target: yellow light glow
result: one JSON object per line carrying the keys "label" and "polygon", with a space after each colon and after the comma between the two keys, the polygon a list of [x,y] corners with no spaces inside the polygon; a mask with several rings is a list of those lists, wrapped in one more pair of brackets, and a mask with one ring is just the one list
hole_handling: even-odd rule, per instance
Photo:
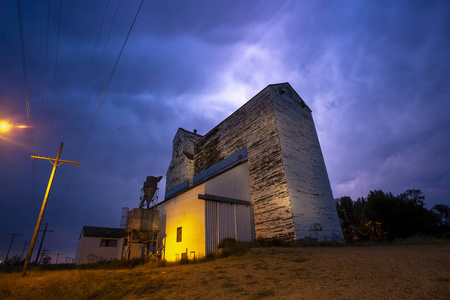
{"label": "yellow light glow", "polygon": [[25,125],[18,125],[15,127],[20,128],[29,128],[29,126]]}
{"label": "yellow light glow", "polygon": [[0,131],[1,133],[5,133],[9,131],[10,130],[12,126],[13,125],[6,121],[0,121]]}

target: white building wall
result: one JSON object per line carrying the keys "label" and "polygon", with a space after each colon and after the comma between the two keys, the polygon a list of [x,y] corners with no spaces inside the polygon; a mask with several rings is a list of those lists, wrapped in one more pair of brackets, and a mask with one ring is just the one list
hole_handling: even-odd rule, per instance
{"label": "white building wall", "polygon": [[310,109],[305,105],[303,101],[287,84],[281,89],[271,88],[273,106],[277,127],[288,190],[295,228],[296,239],[300,240],[306,237],[316,238],[320,241],[343,241],[343,237],[325,164],[312,116]]}
{"label": "white building wall", "polygon": [[247,148],[249,181],[254,215],[254,224],[257,238],[277,238],[287,240],[295,240],[296,238],[286,179],[284,173],[282,158],[275,118],[272,107],[272,103],[270,90],[272,86],[268,86],[235,112],[223,121],[195,143],[195,175],[199,174],[230,155],[243,148]]}
{"label": "white building wall", "polygon": [[228,171],[217,176],[206,182],[205,183],[205,194],[213,195],[230,198],[248,201],[251,202],[250,186],[249,181],[248,162],[245,162],[233,168]]}
{"label": "white building wall", "polygon": [[[97,257],[98,259],[103,258],[104,260],[108,260],[121,259],[121,255],[123,242],[123,238],[119,238],[91,237],[86,237],[82,235],[80,239],[75,260],[75,264],[84,264],[92,262],[96,262],[88,259],[90,255]],[[102,239],[117,240],[117,247],[100,247],[101,241]]]}
{"label": "white building wall", "polygon": [[[339,239],[342,235],[325,166],[310,110],[288,83],[268,86],[235,112],[223,121],[195,143],[194,175],[198,175],[240,149],[247,147],[249,180],[254,214],[254,224],[257,238],[275,238],[290,241],[299,240],[316,235],[322,240]],[[225,194],[229,192],[223,187]]]}

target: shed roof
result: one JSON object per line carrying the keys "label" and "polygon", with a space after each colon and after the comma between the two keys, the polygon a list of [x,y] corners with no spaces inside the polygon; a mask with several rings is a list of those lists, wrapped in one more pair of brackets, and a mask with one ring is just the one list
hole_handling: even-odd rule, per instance
{"label": "shed roof", "polygon": [[100,237],[119,238],[124,237],[124,229],[120,228],[112,228],[102,227],[84,226],[81,234],[86,237]]}

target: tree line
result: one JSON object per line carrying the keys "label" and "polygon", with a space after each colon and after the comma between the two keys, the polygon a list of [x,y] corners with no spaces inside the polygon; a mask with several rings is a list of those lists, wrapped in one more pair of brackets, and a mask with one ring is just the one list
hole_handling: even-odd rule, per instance
{"label": "tree line", "polygon": [[419,235],[434,236],[444,238],[450,238],[450,206],[442,204],[435,205],[432,209],[427,209],[424,205],[425,197],[423,193],[420,189],[412,189],[395,196],[391,192],[385,193],[381,190],[370,191],[367,197],[362,197],[354,201],[348,196],[335,199],[335,203],[346,243],[373,240],[392,240]]}

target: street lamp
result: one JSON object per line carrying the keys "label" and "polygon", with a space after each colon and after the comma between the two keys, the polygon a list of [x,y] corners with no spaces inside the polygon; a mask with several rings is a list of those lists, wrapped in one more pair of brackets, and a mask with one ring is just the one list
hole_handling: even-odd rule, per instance
{"label": "street lamp", "polygon": [[0,133],[5,133],[9,131],[13,125],[8,122],[9,121],[0,120]]}
{"label": "street lamp", "polygon": [[26,125],[15,125],[6,120],[0,120],[0,134],[6,133],[13,129],[14,128],[18,128],[22,129],[27,128],[29,127]]}

